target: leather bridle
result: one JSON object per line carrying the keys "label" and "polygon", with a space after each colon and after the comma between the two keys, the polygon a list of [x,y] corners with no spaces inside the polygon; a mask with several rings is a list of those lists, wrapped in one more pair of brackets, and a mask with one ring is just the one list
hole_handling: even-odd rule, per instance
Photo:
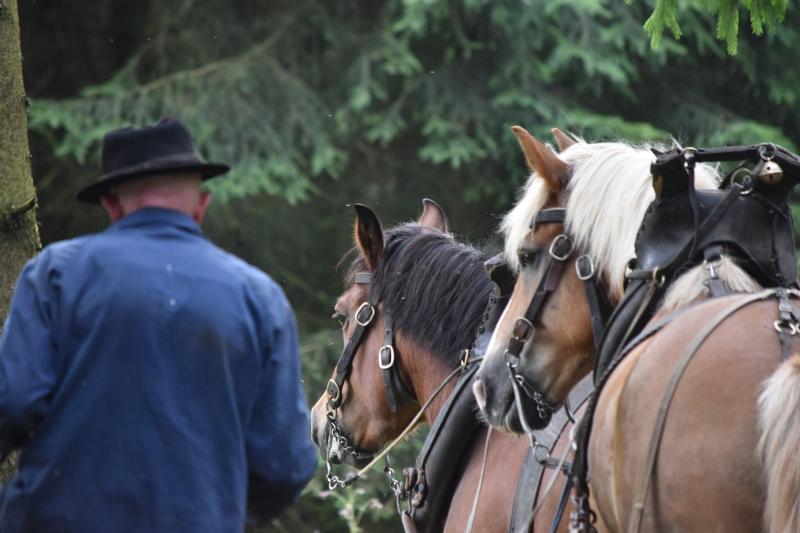
{"label": "leather bridle", "polygon": [[[539,317],[548,299],[557,288],[563,275],[566,263],[575,252],[574,239],[565,231],[554,237],[549,246],[547,260],[541,280],[524,315],[516,319],[504,356],[514,388],[515,396],[518,396],[518,386],[535,402],[538,416],[543,420],[549,420],[556,407],[548,403],[540,392],[519,373],[520,355],[526,343],[530,340],[533,330],[533,325]],[[575,266],[578,278],[583,282],[590,311],[593,336],[595,347],[599,348],[605,325],[612,309],[597,274],[594,262],[589,254],[581,254],[576,260]],[[531,224],[532,231],[540,224],[564,224],[566,217],[566,208],[547,208],[538,212]],[[521,424],[526,432],[531,431],[517,400]]]}
{"label": "leather bridle", "polygon": [[[355,314],[356,327],[346,344],[336,366],[334,377],[329,380],[326,389],[328,395],[327,410],[327,433],[330,439],[335,439],[343,453],[359,458],[363,455],[350,440],[335,416],[335,412],[343,403],[342,389],[350,374],[357,351],[362,341],[374,322],[380,302],[380,290],[371,284],[372,278],[371,272],[357,272],[354,277],[354,284],[367,285],[368,299],[360,305]],[[398,374],[395,364],[394,331],[389,309],[384,306],[384,344],[378,349],[378,364],[382,371],[388,405],[392,414],[398,410],[398,399],[404,403],[415,401],[414,396],[410,393]],[[329,472],[329,483],[333,480],[330,471],[330,445],[327,460]]]}

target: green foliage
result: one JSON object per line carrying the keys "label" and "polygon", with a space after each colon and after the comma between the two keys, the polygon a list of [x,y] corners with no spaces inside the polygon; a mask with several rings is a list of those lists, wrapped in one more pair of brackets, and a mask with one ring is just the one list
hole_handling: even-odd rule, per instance
{"label": "green foliage", "polygon": [[[703,1],[684,2],[690,7],[684,10],[692,13],[686,16],[696,16],[695,9],[700,8],[716,17],[716,37],[725,42],[729,54],[733,55],[737,53],[740,22],[740,12],[743,10],[749,13],[749,24],[754,35],[761,36],[766,29],[773,28],[783,20],[789,4],[788,0],[707,0]],[[656,0],[653,12],[643,26],[651,37],[651,45],[656,49],[661,43],[664,31],[669,30],[677,40],[683,35],[678,20],[679,5],[677,0]],[[626,0],[629,4],[635,0]]]}

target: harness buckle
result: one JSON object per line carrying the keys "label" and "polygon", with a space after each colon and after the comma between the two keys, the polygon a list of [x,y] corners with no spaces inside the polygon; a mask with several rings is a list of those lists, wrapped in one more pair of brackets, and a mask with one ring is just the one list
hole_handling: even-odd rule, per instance
{"label": "harness buckle", "polygon": [[333,407],[337,407],[340,403],[341,399],[341,390],[338,384],[332,379],[330,379],[327,384],[326,391],[328,393],[329,399],[328,403]]}
{"label": "harness buckle", "polygon": [[[355,317],[357,324],[363,327],[369,326],[374,317],[376,312],[374,306],[369,302],[363,302],[359,307],[356,312]],[[366,311],[369,315],[365,318],[362,317],[362,313]]]}
{"label": "harness buckle", "polygon": [[512,333],[514,339],[523,342],[528,340],[533,330],[533,325],[531,321],[524,317],[519,317],[516,321]]}
{"label": "harness buckle", "polygon": [[595,274],[595,266],[591,256],[584,254],[577,258],[575,265],[578,278],[582,281],[586,281],[592,279]]}
{"label": "harness buckle", "polygon": [[[563,233],[556,236],[550,245],[549,252],[550,256],[559,261],[567,261],[573,250],[573,245],[572,241],[568,235]],[[560,253],[558,248],[562,246],[566,246],[566,250]]]}
{"label": "harness buckle", "polygon": [[469,348],[465,348],[462,353],[462,355],[460,359],[460,365],[462,369],[466,368],[470,363],[470,359],[471,351]]}
{"label": "harness buckle", "polygon": [[[379,367],[383,370],[387,370],[391,368],[394,364],[395,360],[395,352],[393,346],[389,345],[384,345],[379,349],[378,353],[378,357]],[[384,363],[384,354],[389,353],[389,358],[388,362]]]}

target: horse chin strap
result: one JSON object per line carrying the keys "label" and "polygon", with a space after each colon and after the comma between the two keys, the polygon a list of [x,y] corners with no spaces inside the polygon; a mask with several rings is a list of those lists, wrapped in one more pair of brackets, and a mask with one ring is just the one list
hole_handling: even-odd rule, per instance
{"label": "horse chin strap", "polygon": [[[504,355],[512,385],[517,410],[520,422],[533,447],[537,445],[523,410],[520,389],[535,403],[538,417],[542,420],[548,420],[557,407],[547,402],[543,396],[518,370],[521,360],[520,354],[533,332],[533,325],[540,315],[549,297],[558,287],[566,264],[575,251],[572,237],[566,233],[561,233],[551,241],[548,251],[548,258],[544,273],[524,316],[517,318]],[[581,254],[576,260],[575,264],[577,276],[583,283],[590,311],[595,348],[599,348],[604,328],[612,308],[600,283],[593,260],[588,254]],[[562,208],[542,209],[531,223],[532,230],[539,224],[564,223],[566,218],[566,209]],[[568,418],[572,417],[567,408]]]}

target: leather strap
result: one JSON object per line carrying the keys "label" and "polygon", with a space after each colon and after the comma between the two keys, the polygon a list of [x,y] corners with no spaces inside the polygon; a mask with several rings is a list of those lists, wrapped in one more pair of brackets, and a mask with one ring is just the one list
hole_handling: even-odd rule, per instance
{"label": "leather strap", "polygon": [[[558,468],[558,462],[553,463],[536,457],[535,450],[531,448],[526,456],[518,481],[509,526],[509,533],[518,533],[527,532],[533,524],[531,514],[535,506],[539,505],[539,493],[545,468]],[[564,410],[560,410],[554,414],[550,424],[545,430],[535,432],[538,442],[547,447],[551,454],[556,444],[563,434],[570,420]],[[575,405],[577,411],[589,398],[593,389],[591,376],[586,376],[570,392],[568,403]],[[559,428],[554,433],[551,428]]]}
{"label": "leather strap", "polygon": [[383,379],[385,387],[385,392],[390,410],[393,413],[397,411],[397,401],[396,401],[393,383],[393,371],[395,363],[395,356],[393,338],[393,330],[391,316],[388,308],[384,305],[383,317],[384,321],[384,345],[380,348],[378,353],[379,365],[382,370]]}
{"label": "leather strap", "polygon": [[328,403],[329,409],[336,409],[341,405],[342,399],[342,386],[348,377],[352,367],[352,363],[364,334],[371,325],[376,313],[377,306],[379,299],[379,294],[375,291],[376,294],[371,294],[368,301],[361,305],[356,313],[356,317],[357,325],[352,335],[348,341],[336,366],[334,377],[328,383],[327,390],[329,398]]}
{"label": "leather strap", "polygon": [[776,295],[774,288],[747,296],[743,299],[739,299],[718,313],[691,341],[676,364],[661,401],[657,415],[645,463],[645,468],[633,507],[633,516],[629,529],[630,533],[638,533],[641,528],[645,502],[649,492],[654,467],[665,425],[667,414],[678,385],[688,365],[701,346],[717,327],[738,311],[751,304]]}
{"label": "leather strap", "polygon": [[731,294],[731,292],[725,283],[719,276],[716,270],[721,263],[723,250],[722,245],[715,245],[707,247],[703,252],[704,263],[709,274],[708,278],[705,283],[713,297],[721,297]]}
{"label": "leather strap", "polygon": [[531,227],[535,227],[537,224],[544,223],[564,223],[566,216],[566,208],[549,208],[540,210],[532,222]]}
{"label": "leather strap", "polygon": [[612,307],[602,287],[598,287],[598,283],[596,270],[593,261],[590,256],[584,254],[577,258],[575,265],[578,277],[582,280],[584,287],[590,311],[590,316],[595,347],[599,351],[607,320],[611,313]]}

